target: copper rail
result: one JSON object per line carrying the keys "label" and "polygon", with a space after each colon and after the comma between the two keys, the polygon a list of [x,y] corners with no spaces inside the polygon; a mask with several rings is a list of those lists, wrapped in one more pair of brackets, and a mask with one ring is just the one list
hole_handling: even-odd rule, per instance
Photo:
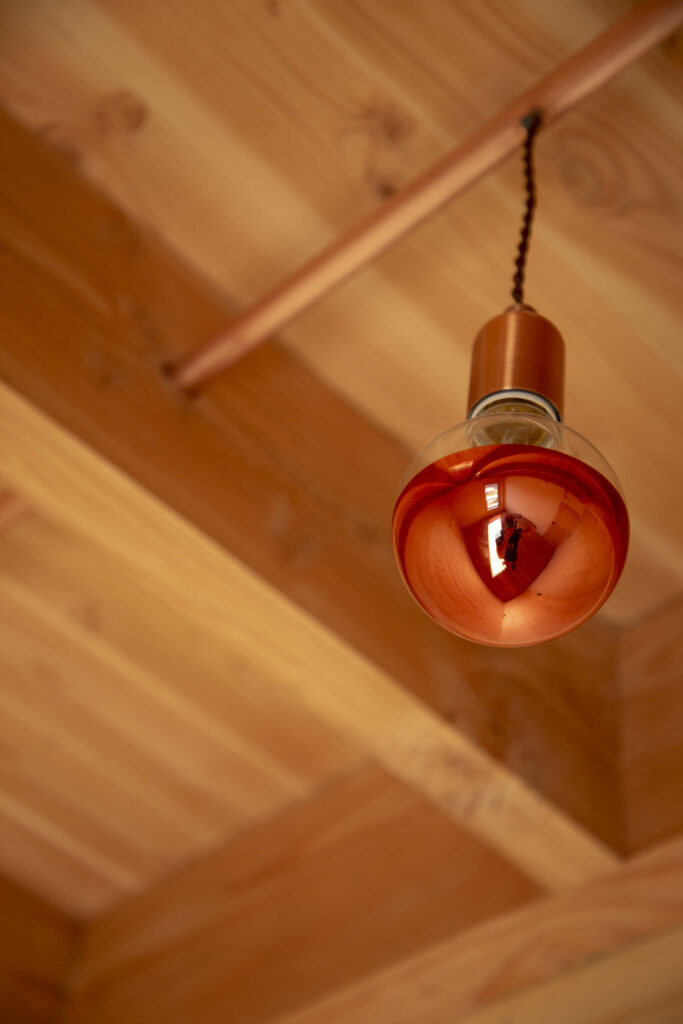
{"label": "copper rail", "polygon": [[683,22],[683,0],[646,0],[514,101],[476,131],[421,176],[235,318],[227,328],[181,359],[171,372],[180,388],[193,392],[272,335],[278,333],[302,313],[372,261],[393,244],[508,157],[520,146],[526,136],[520,120],[532,107],[541,110],[544,126],[560,117],[678,29]]}

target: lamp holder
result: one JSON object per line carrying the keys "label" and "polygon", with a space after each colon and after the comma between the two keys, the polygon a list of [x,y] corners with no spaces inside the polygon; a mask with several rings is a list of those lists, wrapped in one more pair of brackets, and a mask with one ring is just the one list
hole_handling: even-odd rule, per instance
{"label": "lamp holder", "polygon": [[528,305],[516,304],[486,323],[479,332],[474,342],[471,362],[470,383],[467,406],[469,418],[481,412],[484,407],[506,398],[518,397],[520,392],[524,392],[532,403],[535,399],[556,419],[561,421],[564,401],[565,351],[563,339],[555,326]]}

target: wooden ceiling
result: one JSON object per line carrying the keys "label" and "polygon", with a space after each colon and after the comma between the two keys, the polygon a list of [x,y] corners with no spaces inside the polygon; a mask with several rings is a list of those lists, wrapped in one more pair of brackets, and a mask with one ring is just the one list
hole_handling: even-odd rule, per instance
{"label": "wooden ceiling", "polygon": [[470,342],[483,322],[505,306],[523,198],[518,161],[506,163],[320,305],[192,398],[179,393],[162,368],[207,338],[294,267],[393,194],[474,128],[633,6],[621,0],[559,4],[379,0],[30,0],[0,7],[0,138],[2,144],[0,366],[0,1010],[10,1021],[381,1024],[587,1021],[678,1022],[683,1014],[683,552],[678,521],[683,455],[681,399],[681,35],[673,36],[540,137],[537,154],[540,200],[528,273],[528,299],[559,326],[568,344],[567,422],[601,448],[624,483],[634,540],[624,578],[600,616],[573,634],[540,647],[513,651],[480,648],[441,632],[412,604],[393,565],[388,524],[398,482],[414,451],[463,416]]}

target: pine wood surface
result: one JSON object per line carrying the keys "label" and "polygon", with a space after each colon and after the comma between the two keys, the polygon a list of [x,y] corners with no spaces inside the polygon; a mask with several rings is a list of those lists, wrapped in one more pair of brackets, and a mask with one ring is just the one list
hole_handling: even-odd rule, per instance
{"label": "pine wood surface", "polygon": [[[622,1024],[679,1024],[683,1010],[683,986],[680,973],[680,964],[683,947],[683,930],[679,929],[596,961],[544,984],[456,1018],[460,1024],[544,1024],[550,1011],[557,1024],[603,1024],[607,1021],[617,1020]],[[454,1019],[448,1006],[442,1014],[433,1018],[434,1024],[451,1024]],[[286,1024],[289,1018],[282,1018],[282,1024]]]}
{"label": "pine wood surface", "polygon": [[533,903],[426,948],[333,993],[298,1009],[270,1018],[273,1024],[399,1024],[448,1024],[453,1021],[535,1024],[557,1019],[568,1024],[584,1020],[601,1024],[618,1020],[641,1024],[677,1024],[680,1005],[681,922],[683,913],[683,845],[680,838],[640,856],[619,871],[577,893]]}
{"label": "pine wood surface", "polygon": [[[413,5],[326,2],[197,4],[74,0],[59,6],[44,2],[6,6],[0,62],[0,91],[10,109],[142,223],[148,225],[233,300],[236,307],[247,303],[445,152],[455,142],[626,10],[626,2],[539,5],[527,2],[453,5],[437,0],[417,12]],[[681,458],[680,361],[675,344],[680,310],[680,47],[675,39],[625,73],[542,137],[538,153],[540,201],[528,277],[530,301],[557,323],[569,342],[567,421],[603,450],[624,483],[633,523],[632,554],[622,583],[604,612],[625,625],[681,591],[683,568],[676,513],[657,482],[673,475]],[[287,343],[335,389],[414,449],[463,417],[470,343],[481,324],[504,306],[521,210],[520,171],[515,160],[499,170],[287,332]]]}
{"label": "pine wood surface", "polygon": [[42,901],[33,893],[0,876],[0,1020],[9,1024],[61,1024],[66,998],[67,981],[76,958],[78,937],[77,929],[70,918]]}
{"label": "pine wood surface", "polygon": [[518,994],[462,1018],[462,1024],[526,1024],[530,1021],[546,1019],[549,1007],[553,1007],[553,1020],[561,1024],[574,1024],[578,1019],[584,1024],[603,1024],[607,1020],[619,1020],[621,1024],[678,1024],[683,1014],[683,980],[680,969],[683,952],[683,929],[680,928],[596,961],[556,979],[531,991]]}
{"label": "pine wood surface", "polygon": [[540,896],[538,888],[397,780],[372,767],[333,786],[317,798],[241,837],[225,848],[100,918],[89,928],[75,982],[70,1022],[150,1021],[150,1013],[169,1021],[218,1021],[226,1019],[254,1021],[314,995],[438,937]]}
{"label": "pine wood surface", "polygon": [[528,651],[484,650],[442,633],[412,604],[394,569],[388,527],[397,484],[414,450],[463,417],[470,339],[504,304],[523,200],[518,162],[511,161],[194,400],[178,394],[163,369],[388,196],[631,6],[626,0],[397,3],[392,0],[201,0],[188,6],[179,0],[9,0],[0,11],[0,336],[0,819],[0,1018],[96,1024],[125,1021],[419,1024],[526,1022],[569,1021],[677,1024],[681,1014],[681,699],[683,557],[677,518],[681,426],[680,294],[681,36],[671,39],[546,133],[537,149],[540,194],[526,297],[561,328],[569,347],[567,421],[601,448],[621,478],[632,517],[633,541],[624,579],[599,618],[568,637]]}
{"label": "pine wood surface", "polygon": [[29,509],[26,503],[17,495],[8,490],[0,490],[0,533],[9,529],[16,523],[29,514]]}
{"label": "pine wood surface", "polygon": [[639,624],[620,639],[620,739],[621,761],[620,776],[624,807],[625,849],[636,850],[652,845],[680,832],[683,822],[683,602],[678,601]]}
{"label": "pine wood surface", "polygon": [[[573,636],[537,650],[500,653],[477,648],[444,634],[421,614],[402,587],[393,563],[387,526],[396,481],[408,455],[337,398],[292,359],[271,345],[255,355],[217,390],[194,403],[182,400],[159,380],[159,363],[201,329],[221,308],[216,298],[72,175],[40,145],[5,121],[5,156],[18,173],[7,182],[15,190],[3,209],[12,258],[6,261],[13,288],[1,308],[6,341],[0,360],[10,382],[151,488],[378,665],[458,725],[461,730],[614,847],[620,847],[614,744],[616,707],[611,682],[613,639],[609,630],[594,623]],[[98,549],[108,528],[121,532],[121,524],[89,506],[75,525]],[[102,629],[120,613],[105,586],[90,595],[99,607],[114,606],[102,616]],[[83,226],[66,249],[62,239],[74,220]],[[126,560],[138,573],[142,553],[132,546]],[[166,591],[165,569],[160,568],[156,589]],[[65,494],[63,513],[69,527],[69,494]],[[265,635],[258,610],[254,617],[259,636]],[[47,348],[44,331],[52,329],[54,344]],[[123,639],[115,629],[111,635],[115,648]],[[272,643],[278,644],[281,625],[275,625]]]}
{"label": "pine wood surface", "polygon": [[59,522],[74,523],[87,538],[105,546],[113,557],[166,594],[190,623],[198,622],[216,631],[225,644],[224,673],[248,664],[253,679],[261,676],[288,701],[301,706],[409,784],[550,891],[575,888],[613,868],[618,861],[617,855],[410,693],[149,494],[8,389],[0,388],[0,461],[6,481],[36,509]]}
{"label": "pine wood surface", "polygon": [[[96,604],[88,603],[88,590],[76,592],[74,612],[86,616],[83,623],[59,615],[24,582],[16,586],[5,571],[0,578],[0,615],[3,625],[3,683],[0,694],[5,756],[0,772],[2,796],[0,814],[5,840],[0,858],[1,865],[74,912],[88,916],[188,860],[225,841],[238,830],[279,811],[361,760],[353,746],[285,699],[247,666],[239,668],[221,643],[169,615],[157,614],[157,636],[152,637],[153,616],[135,634],[138,640],[155,646],[151,671],[98,637]],[[112,580],[100,572],[107,559],[88,558],[87,568],[96,578]],[[178,627],[182,645],[167,642],[166,631]],[[132,600],[126,608],[139,617],[146,604]],[[40,533],[35,529],[26,532],[28,545]],[[135,598],[135,586],[129,586],[126,597]]]}

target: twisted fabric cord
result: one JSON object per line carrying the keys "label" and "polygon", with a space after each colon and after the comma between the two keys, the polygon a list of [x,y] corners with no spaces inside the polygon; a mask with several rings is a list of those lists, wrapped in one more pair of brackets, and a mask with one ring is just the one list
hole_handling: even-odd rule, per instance
{"label": "twisted fabric cord", "polygon": [[522,304],[524,300],[524,278],[533,217],[536,204],[536,193],[533,160],[533,146],[536,135],[542,123],[542,117],[539,110],[534,109],[522,118],[521,122],[526,131],[526,136],[523,147],[523,162],[526,197],[526,204],[515,265],[516,269],[513,280],[512,298],[516,304]]}

